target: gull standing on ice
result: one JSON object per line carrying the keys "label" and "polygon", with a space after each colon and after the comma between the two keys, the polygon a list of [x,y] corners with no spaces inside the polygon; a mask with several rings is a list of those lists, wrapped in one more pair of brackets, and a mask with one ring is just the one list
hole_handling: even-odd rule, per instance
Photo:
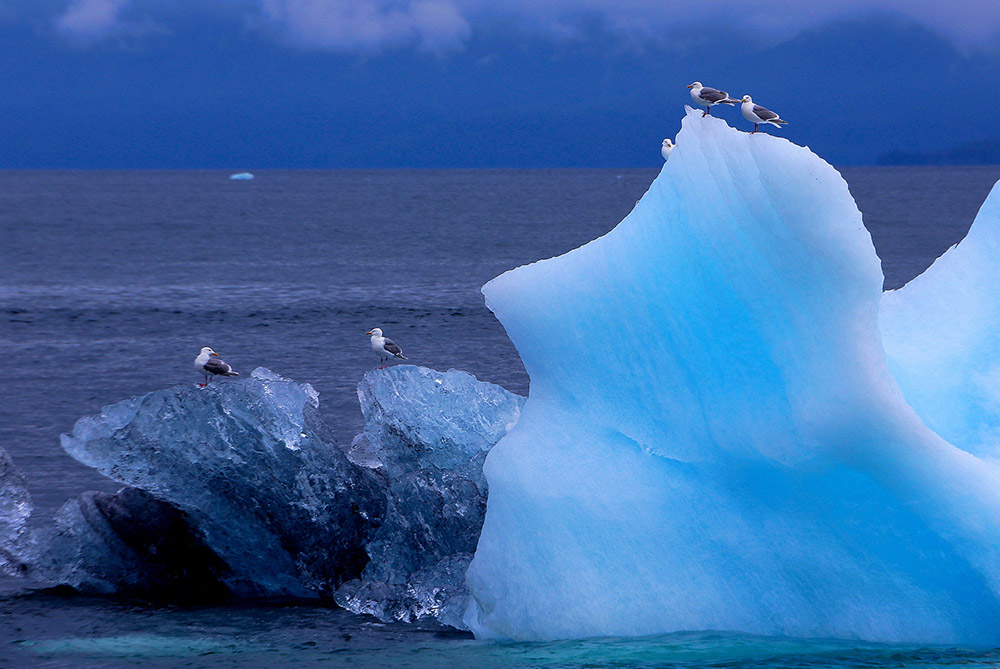
{"label": "gull standing on ice", "polygon": [[661,150],[661,154],[665,162],[669,159],[669,156],[675,145],[669,138],[665,138],[662,143]]}
{"label": "gull standing on ice", "polygon": [[212,355],[218,358],[218,354],[210,347],[202,347],[200,354],[196,358],[194,362],[195,368],[205,376],[205,383],[197,385],[200,387],[206,387],[214,375],[229,376],[237,376],[240,374],[233,370],[229,364],[220,359],[213,359]]}
{"label": "gull standing on ice", "polygon": [[745,95],[742,99],[741,109],[742,113],[747,120],[754,123],[754,130],[752,134],[758,132],[758,124],[763,123],[768,123],[778,127],[788,122],[779,118],[778,114],[759,105],[754,104],[750,95]]}
{"label": "gull standing on ice", "polygon": [[366,333],[366,335],[371,335],[371,346],[374,353],[379,357],[381,365],[378,369],[384,369],[387,365],[389,359],[393,357],[405,360],[407,359],[402,353],[401,348],[389,338],[383,336],[382,330],[376,327]]}
{"label": "gull standing on ice", "polygon": [[690,89],[690,94],[695,103],[708,108],[703,113],[703,117],[710,114],[712,105],[720,104],[726,104],[733,105],[740,101],[730,98],[725,91],[703,86],[700,82],[696,81],[686,87]]}

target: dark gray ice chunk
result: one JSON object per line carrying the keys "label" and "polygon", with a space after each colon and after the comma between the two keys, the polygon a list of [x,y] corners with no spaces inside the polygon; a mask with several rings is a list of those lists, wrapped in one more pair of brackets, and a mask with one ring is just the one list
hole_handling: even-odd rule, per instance
{"label": "dark gray ice chunk", "polygon": [[[181,511],[204,543],[229,568],[220,578],[231,593],[240,597],[328,597],[343,582],[357,576],[369,559],[363,548],[371,530],[379,525],[385,506],[384,484],[371,470],[353,464],[335,444],[328,428],[318,416],[318,396],[311,386],[286,379],[260,367],[247,379],[214,383],[204,389],[182,386],[155,392],[105,407],[100,415],[79,420],[71,433],[62,437],[63,448],[76,459],[115,480],[141,490]],[[66,518],[76,512],[65,508]],[[97,501],[86,500],[82,508]]]}
{"label": "dark gray ice chunk", "polygon": [[185,513],[139,489],[126,487],[117,493],[87,492],[63,505],[55,517],[55,530],[47,542],[44,571],[48,580],[71,586],[83,592],[99,594],[114,594],[158,601],[199,602],[216,601],[227,598],[230,594],[225,582],[231,575],[227,564],[206,546],[200,534],[189,522]]}
{"label": "dark gray ice chunk", "polygon": [[371,559],[360,579],[345,584],[336,593],[336,602],[354,612],[371,614],[383,620],[409,621],[430,616],[459,628],[468,597],[463,577],[476,548],[485,513],[487,489],[482,467],[487,452],[517,422],[524,399],[462,371],[439,372],[415,366],[397,366],[367,373],[359,385],[358,393],[365,422],[364,433],[355,438],[351,452],[356,462],[365,462],[389,479],[389,500],[383,525],[371,535],[366,547]]}
{"label": "dark gray ice chunk", "polygon": [[33,556],[34,539],[27,524],[33,508],[30,496],[25,486],[24,478],[4,449],[0,447],[0,574],[18,576],[26,572]]}
{"label": "dark gray ice chunk", "polygon": [[524,399],[494,384],[479,381],[469,373],[452,369],[445,372],[409,365],[399,365],[383,370],[368,371],[358,386],[358,396],[365,422],[364,435],[390,475],[432,467],[447,469],[464,469],[473,456],[487,451],[509,431],[518,420]]}

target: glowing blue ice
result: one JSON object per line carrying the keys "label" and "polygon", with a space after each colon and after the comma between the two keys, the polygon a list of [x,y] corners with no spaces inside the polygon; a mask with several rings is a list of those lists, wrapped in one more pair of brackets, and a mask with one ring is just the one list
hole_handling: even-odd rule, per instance
{"label": "glowing blue ice", "polygon": [[484,529],[467,578],[476,601],[465,618],[478,635],[538,639],[718,629],[764,634],[929,642],[1000,643],[1000,474],[997,467],[940,439],[913,412],[890,373],[877,324],[882,282],[879,262],[846,183],[827,162],[782,138],[737,132],[718,119],[687,115],[671,158],[635,209],[611,233],[567,254],[510,271],[483,287],[488,304],[505,326],[531,377],[531,393],[516,427],[490,451],[485,468],[490,490]]}
{"label": "glowing blue ice", "polygon": [[880,322],[890,367],[908,401],[931,429],[956,446],[992,461],[1000,459],[1000,295],[1000,188],[998,184],[986,200],[965,239],[947,252],[921,275],[899,290],[886,292],[881,305]]}

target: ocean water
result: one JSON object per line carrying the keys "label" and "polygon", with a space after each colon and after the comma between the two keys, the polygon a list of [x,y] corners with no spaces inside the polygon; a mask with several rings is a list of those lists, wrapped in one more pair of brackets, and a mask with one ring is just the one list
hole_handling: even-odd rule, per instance
{"label": "ocean water", "polygon": [[[348,442],[361,425],[354,387],[363,372],[377,364],[364,333],[377,325],[401,345],[412,363],[443,369],[456,367],[524,395],[529,383],[514,349],[483,303],[478,287],[506,269],[564,252],[608,231],[629,211],[656,174],[650,170],[458,170],[450,171],[262,171],[254,181],[231,181],[219,171],[55,172],[0,172],[0,341],[5,379],[0,386],[0,440],[27,478],[39,521],[45,521],[68,498],[86,490],[119,487],[62,454],[57,438],[77,419],[121,399],[174,384],[198,382],[191,363],[201,346],[209,345],[245,374],[260,364],[314,386],[321,392],[321,411],[342,441]],[[899,647],[691,632],[645,639],[603,639],[543,644],[486,644],[436,625],[385,625],[324,607],[284,606],[169,608],[35,591],[20,581],[0,580],[0,666],[129,665],[139,661],[166,666],[272,666],[294,662],[330,665],[431,666],[934,666],[999,665],[1000,655],[992,650]],[[902,285],[963,237],[986,193],[1000,176],[1000,167],[844,168],[883,263],[887,289]]]}

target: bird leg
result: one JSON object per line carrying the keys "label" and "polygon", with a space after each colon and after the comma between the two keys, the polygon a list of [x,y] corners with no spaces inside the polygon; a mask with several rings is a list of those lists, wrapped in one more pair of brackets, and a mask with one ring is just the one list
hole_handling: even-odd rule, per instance
{"label": "bird leg", "polygon": [[705,109],[707,110],[703,112],[703,117],[710,114],[711,107],[710,106]]}
{"label": "bird leg", "polygon": [[758,130],[758,123],[756,123],[755,122],[754,127],[755,125],[753,133],[750,134],[752,134],[756,133]]}

